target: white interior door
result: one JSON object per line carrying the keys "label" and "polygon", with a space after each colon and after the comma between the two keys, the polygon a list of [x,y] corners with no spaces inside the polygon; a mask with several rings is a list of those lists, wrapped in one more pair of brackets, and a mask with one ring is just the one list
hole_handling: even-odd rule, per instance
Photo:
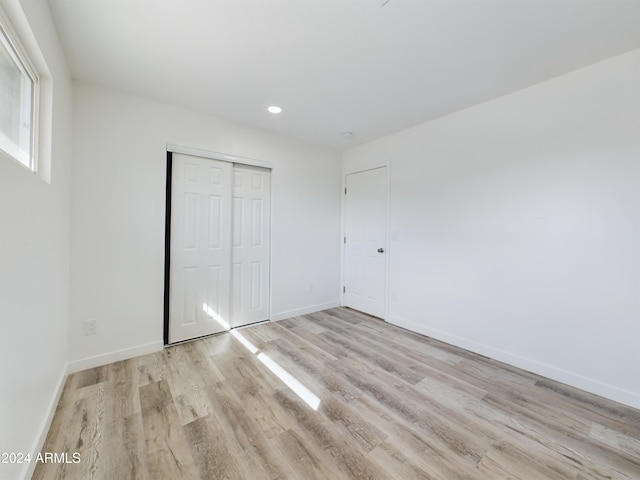
{"label": "white interior door", "polygon": [[232,257],[231,285],[232,290],[231,311],[231,321],[233,327],[255,323],[269,318],[269,263],[270,241],[270,171],[263,168],[235,165],[233,172],[232,210],[233,214]]}
{"label": "white interior door", "polygon": [[170,271],[169,343],[173,343],[229,329],[230,307],[231,224],[232,163],[173,153],[172,180]]}
{"label": "white interior door", "polygon": [[344,305],[377,317],[384,318],[386,311],[385,286],[386,282],[387,196],[387,167],[346,175],[345,220],[345,236]]}
{"label": "white interior door", "polygon": [[182,154],[174,153],[172,159],[169,295],[169,344],[216,333],[269,318],[270,270],[270,170]]}

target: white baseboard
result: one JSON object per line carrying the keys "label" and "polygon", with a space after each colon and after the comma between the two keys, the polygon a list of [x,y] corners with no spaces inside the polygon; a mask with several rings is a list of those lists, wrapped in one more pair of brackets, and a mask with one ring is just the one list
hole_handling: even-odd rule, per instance
{"label": "white baseboard", "polygon": [[[67,365],[65,364],[51,398],[48,404],[44,417],[42,421],[35,440],[30,451],[33,460],[43,447],[53,419],[61,396],[63,391],[67,376]],[[31,461],[24,466],[22,479],[27,480],[32,478],[37,462]]]}
{"label": "white baseboard", "polygon": [[160,341],[120,350],[73,361],[68,363],[67,373],[72,373],[109,364],[115,362],[129,359],[134,357],[156,352],[162,350],[163,346],[163,342]]}
{"label": "white baseboard", "polygon": [[340,300],[334,300],[336,301],[327,302],[322,304],[318,304],[296,309],[286,311],[277,313],[272,313],[270,320],[273,321],[277,321],[286,319],[297,316],[304,315],[340,306]]}
{"label": "white baseboard", "polygon": [[469,339],[457,336],[440,330],[434,329],[406,319],[389,315],[387,322],[467,350],[511,365],[568,385],[603,397],[636,408],[640,408],[640,394],[576,374],[551,365],[482,344]]}

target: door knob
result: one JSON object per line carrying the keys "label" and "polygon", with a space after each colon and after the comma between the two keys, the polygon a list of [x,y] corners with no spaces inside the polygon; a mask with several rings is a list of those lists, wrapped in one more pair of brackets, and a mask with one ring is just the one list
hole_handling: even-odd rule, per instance
{"label": "door knob", "polygon": [[384,253],[384,248],[380,247],[382,248],[378,248],[377,251],[379,253]]}

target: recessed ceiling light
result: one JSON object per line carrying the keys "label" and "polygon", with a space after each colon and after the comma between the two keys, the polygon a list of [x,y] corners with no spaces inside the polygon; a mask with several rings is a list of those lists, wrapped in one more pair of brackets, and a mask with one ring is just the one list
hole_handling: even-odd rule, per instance
{"label": "recessed ceiling light", "polygon": [[274,106],[270,106],[266,109],[271,113],[274,114],[278,114],[282,112],[282,108],[278,106],[272,105]]}

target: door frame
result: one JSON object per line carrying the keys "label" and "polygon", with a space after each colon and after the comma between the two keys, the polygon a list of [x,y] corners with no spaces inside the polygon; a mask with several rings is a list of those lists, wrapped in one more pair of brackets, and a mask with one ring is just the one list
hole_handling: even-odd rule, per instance
{"label": "door frame", "polygon": [[[169,340],[170,302],[171,228],[172,184],[173,153],[181,154],[238,164],[269,169],[273,175],[272,163],[267,161],[196,148],[166,143],[166,173],[165,196],[165,237],[164,260],[164,291],[163,324],[163,343],[165,347],[170,345]],[[271,318],[272,298],[272,239],[272,229],[270,224],[269,229],[269,318]],[[272,207],[273,202],[270,202],[269,218],[271,219]]]}
{"label": "door frame", "polygon": [[344,290],[346,273],[345,242],[346,230],[346,192],[347,176],[353,174],[361,173],[381,168],[386,168],[387,178],[387,192],[385,218],[386,241],[387,255],[385,255],[384,292],[384,316],[381,318],[386,321],[389,313],[390,287],[389,269],[390,267],[390,257],[392,253],[390,226],[391,161],[385,162],[347,166],[343,162],[341,189],[341,224],[340,247],[340,305],[345,307],[345,294]]}

